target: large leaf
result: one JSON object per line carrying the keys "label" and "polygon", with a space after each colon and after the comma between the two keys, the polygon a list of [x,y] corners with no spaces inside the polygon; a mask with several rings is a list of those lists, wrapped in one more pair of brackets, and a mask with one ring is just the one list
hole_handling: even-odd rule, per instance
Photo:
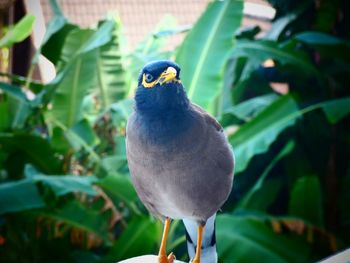
{"label": "large leaf", "polygon": [[91,36],[88,41],[84,42],[80,49],[79,48],[78,54],[83,54],[91,51],[101,47],[106,44],[111,40],[112,36],[113,30],[115,27],[115,21],[111,20],[105,20]]}
{"label": "large leaf", "polygon": [[118,126],[123,123],[127,124],[126,123],[126,122],[133,110],[134,102],[132,99],[125,99],[111,105],[111,110],[113,121],[116,126]]}
{"label": "large leaf", "polygon": [[[211,3],[188,34],[180,47],[176,57],[176,61],[182,67],[181,78],[187,90],[188,95],[191,100],[205,108],[208,109],[219,95],[223,87],[223,78],[224,68],[227,62],[229,56],[233,49],[234,45],[233,34],[240,25],[242,14],[243,2],[238,0],[230,0],[226,1],[215,1]],[[211,109],[212,114],[215,111]]]}
{"label": "large leaf", "polygon": [[282,97],[274,102],[251,121],[243,125],[232,135],[229,138],[234,150],[236,158],[236,165],[235,170],[237,173],[243,171],[247,166],[251,158],[255,155],[266,152],[271,144],[284,129],[294,124],[295,120],[302,115],[314,110],[321,109],[325,112],[328,119],[331,123],[335,123],[339,121],[350,113],[350,98],[348,97],[332,100],[314,104],[299,110],[293,99],[288,95]]}
{"label": "large leaf", "polygon": [[311,3],[311,2],[306,1],[296,7],[294,10],[290,10],[287,14],[281,17],[280,17],[273,22],[271,27],[268,31],[264,37],[266,39],[273,40],[277,41],[285,30],[296,20],[304,13],[306,9],[310,7]]}
{"label": "large leaf", "polygon": [[7,103],[7,110],[4,114],[8,116],[9,123],[13,129],[18,129],[23,128],[27,119],[32,112],[32,109],[30,101],[27,98],[24,92],[18,86],[2,82],[0,82],[0,89],[4,91],[8,95],[1,103],[3,104]]}
{"label": "large leaf", "polygon": [[135,203],[138,198],[135,190],[132,184],[129,176],[124,176],[113,173],[101,180],[98,184],[107,194],[117,206],[121,201],[134,210],[134,212],[139,213],[139,211],[136,206]]}
{"label": "large leaf", "polygon": [[33,180],[37,182],[41,182],[46,185],[50,187],[57,196],[66,195],[64,194],[71,193],[82,192],[91,195],[96,195],[96,192],[91,183],[97,182],[97,178],[93,176],[85,176],[63,175],[59,175],[55,176],[51,175],[50,176],[41,174],[37,174],[32,177]]}
{"label": "large leaf", "polygon": [[[82,119],[82,120],[76,123],[70,130],[70,132],[74,133],[82,139],[81,141],[74,140],[74,139],[70,141],[72,146],[76,149],[79,149],[84,147],[84,145],[88,145],[88,146],[92,147],[96,146],[99,142],[99,139],[90,124],[86,119]],[[83,144],[81,143],[83,140]],[[70,138],[69,135],[68,138]]]}
{"label": "large leaf", "polygon": [[68,23],[65,17],[59,16],[55,16],[49,23],[43,41],[41,48],[41,53],[54,64],[56,65],[60,58],[61,54],[67,35],[73,30],[79,27],[72,25]]}
{"label": "large leaf", "polygon": [[17,99],[22,101],[26,101],[27,99],[26,95],[25,94],[19,86],[8,84],[10,83],[0,82],[0,89],[4,91],[11,96],[16,98]]}
{"label": "large leaf", "polygon": [[27,15],[21,19],[15,26],[8,31],[4,37],[0,39],[0,48],[6,47],[10,47],[14,44],[22,41],[30,35],[32,30],[33,25],[35,20],[35,16],[31,15]]}
{"label": "large leaf", "polygon": [[298,16],[295,12],[291,12],[284,16],[279,18],[273,22],[273,23],[270,29],[267,31],[265,36],[263,37],[266,39],[273,40],[277,41],[278,40],[280,36],[290,23],[294,21]]}
{"label": "large leaf", "polygon": [[55,92],[52,101],[52,109],[49,113],[54,120],[59,122],[64,126],[68,128],[72,127],[76,122],[82,119],[82,113],[81,109],[84,95],[92,87],[95,77],[93,73],[95,70],[95,54],[89,53],[73,60],[65,69],[61,76],[62,80],[54,86]]}
{"label": "large leaf", "polygon": [[240,127],[238,131],[231,136],[229,138],[234,150],[236,158],[236,164],[235,171],[240,172],[244,170],[250,160],[254,155],[266,152],[271,144],[284,129],[294,124],[296,118],[285,118],[298,112],[298,107],[292,98],[288,96],[283,96],[274,102],[251,121]]}
{"label": "large leaf", "polygon": [[[322,85],[321,81],[323,77],[310,59],[307,53],[298,48],[296,41],[289,41],[280,44],[274,41],[262,40],[256,40],[252,41],[243,39],[237,41],[237,44],[232,54],[232,58],[237,59],[235,74],[235,79],[234,83],[235,87],[233,91],[233,98],[235,102],[241,101],[246,88],[252,78],[254,72],[261,69],[263,63],[268,60],[273,60],[275,63],[277,68],[283,72],[288,68],[287,75],[295,76],[299,79],[309,79],[314,76],[321,86]],[[258,84],[253,82],[252,85],[256,86]],[[261,88],[257,90],[262,92]]]}
{"label": "large leaf", "polygon": [[114,25],[113,21],[107,20],[96,31],[88,30],[73,30],[68,34],[62,53],[61,62],[62,70],[53,82],[55,93],[52,102],[52,108],[50,115],[58,122],[65,127],[69,128],[82,118],[81,109],[84,96],[88,90],[92,88],[96,80],[95,71],[96,73],[96,57],[97,49],[109,42],[111,38],[111,33]]}
{"label": "large leaf", "polygon": [[336,37],[332,35],[318,32],[308,31],[310,32],[303,32],[296,35],[292,38],[300,42],[304,43],[314,48],[319,51],[322,57],[327,57],[333,59],[337,59],[345,61],[348,63],[350,62],[350,42]]}
{"label": "large leaf", "polygon": [[231,114],[242,120],[247,121],[254,117],[272,103],[276,100],[279,96],[273,93],[256,97],[253,98],[240,103],[227,109],[224,113],[227,114]]}
{"label": "large leaf", "polygon": [[342,119],[350,113],[350,97],[347,97],[343,98],[337,99],[322,103],[320,106],[324,111],[325,112],[328,119],[332,124],[336,123]]}
{"label": "large leaf", "polygon": [[149,217],[141,216],[143,217],[134,217],[130,222],[127,227],[123,232],[115,243],[112,248],[109,257],[111,259],[105,262],[110,262],[140,255],[149,254],[153,254],[157,252],[158,241],[160,240],[161,236],[161,225],[157,223]]}
{"label": "large leaf", "polygon": [[[57,124],[64,132],[64,136],[71,146],[75,151],[78,151],[83,149],[87,152],[88,152],[95,162],[100,162],[100,158],[95,151],[93,147],[93,145],[97,143],[98,138],[97,138],[95,133],[91,126],[85,121],[87,120],[83,120],[79,122],[72,128],[74,129],[68,129],[58,123],[54,123]],[[77,126],[80,126],[79,129],[76,129]]]}
{"label": "large leaf", "polygon": [[319,32],[307,31],[308,32],[303,32],[298,34],[294,36],[294,38],[311,45],[329,46],[338,45],[346,45],[350,47],[350,43],[346,41],[336,37],[335,36]]}
{"label": "large leaf", "polygon": [[64,195],[70,193],[74,193],[79,192],[86,193],[90,195],[96,195],[96,192],[92,184],[98,181],[95,176],[86,176],[64,175],[47,175],[43,174],[38,171],[31,165],[27,165],[25,168],[25,173],[26,177],[34,182],[40,182],[47,186],[51,188],[55,195],[59,196]]}
{"label": "large leaf", "polygon": [[122,56],[120,48],[120,21],[115,19],[114,23],[111,40],[106,44],[98,49],[97,56],[97,83],[99,94],[100,99],[104,108],[110,106],[111,104],[124,97],[126,92],[125,73],[122,62]]}
{"label": "large leaf", "polygon": [[319,226],[323,226],[323,215],[321,186],[318,177],[314,176],[305,176],[298,179],[294,184],[291,194],[289,205],[289,215],[299,217],[315,225]]}
{"label": "large leaf", "polygon": [[10,124],[10,119],[8,115],[9,113],[9,105],[8,101],[4,99],[2,95],[0,95],[0,132],[3,132],[10,128],[11,122]]}
{"label": "large leaf", "polygon": [[290,235],[286,236],[275,233],[262,219],[242,216],[241,217],[228,215],[219,215],[217,218],[217,240],[218,254],[221,262],[233,263],[236,262],[280,262],[307,262],[309,254],[308,248],[305,242],[303,242],[298,237]]}
{"label": "large leaf", "polygon": [[26,163],[30,163],[37,167],[40,170],[48,174],[58,174],[61,170],[61,166],[62,162],[55,154],[47,140],[46,140],[41,137],[32,135],[24,134],[9,134],[0,134],[0,142],[2,149],[12,155],[17,157],[15,165],[17,169],[21,168]]}
{"label": "large leaf", "polygon": [[311,62],[306,53],[293,49],[288,45],[282,45],[272,41],[262,40],[258,41],[238,40],[233,53],[233,57],[249,57],[252,62],[257,66],[268,59],[272,59],[277,61],[283,65],[290,65],[302,70],[300,73],[304,74],[309,74],[319,76],[319,72],[318,71]]}
{"label": "large leaf", "polygon": [[61,56],[61,52],[66,38],[69,32],[74,29],[77,29],[78,27],[69,23],[66,17],[64,16],[60,7],[56,0],[51,0],[50,3],[51,8],[54,15],[52,19],[49,22],[45,34],[43,41],[42,41],[40,50],[45,57],[49,59],[55,66]]}
{"label": "large leaf", "polygon": [[44,201],[41,196],[36,185],[38,183],[40,183],[51,188],[55,195],[60,196],[70,193],[83,192],[92,195],[96,195],[96,192],[92,185],[92,184],[98,180],[93,176],[80,176],[62,175],[58,176],[46,175],[40,173],[30,165],[27,165],[25,170],[26,178],[17,181],[4,183],[0,184],[0,214],[11,212],[17,212],[30,209],[44,207],[45,205]]}
{"label": "large leaf", "polygon": [[13,84],[13,85],[24,86],[27,84],[29,85],[27,87],[35,94],[36,94],[43,90],[45,86],[44,85],[42,82],[35,80],[31,80],[28,84],[28,80],[27,78],[22,76],[9,73],[6,73],[0,72],[0,75],[1,77],[5,77],[8,81],[9,82]]}
{"label": "large leaf", "polygon": [[0,184],[0,214],[11,212],[17,212],[30,209],[37,208],[45,206],[45,204],[36,186],[32,180],[25,179],[19,181],[4,183]]}
{"label": "large leaf", "polygon": [[274,166],[294,149],[294,141],[291,141],[283,147],[281,151],[277,155],[270,163],[263,172],[252,188],[251,188],[238,204],[237,208],[253,210],[253,209],[265,211],[272,202],[274,201],[278,191],[279,181],[266,181],[266,178]]}
{"label": "large leaf", "polygon": [[95,234],[107,242],[109,241],[108,231],[109,223],[107,214],[101,214],[101,212],[87,207],[77,201],[73,201],[68,203],[61,208],[40,212],[40,216],[44,216],[58,221],[72,227],[80,229]]}
{"label": "large leaf", "polygon": [[63,46],[64,40],[68,32],[76,27],[67,22],[67,19],[63,15],[61,10],[56,0],[52,0],[50,1],[54,16],[49,22],[44,36],[44,37],[40,46],[36,51],[32,60],[33,65],[38,63],[40,54],[42,53],[46,55],[46,56],[51,62],[55,64],[60,56],[61,50]]}

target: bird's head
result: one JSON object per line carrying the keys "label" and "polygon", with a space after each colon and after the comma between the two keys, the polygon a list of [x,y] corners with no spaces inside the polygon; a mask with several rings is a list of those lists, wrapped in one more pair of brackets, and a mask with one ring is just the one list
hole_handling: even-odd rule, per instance
{"label": "bird's head", "polygon": [[145,65],[141,71],[138,80],[138,86],[135,97],[136,103],[136,109],[140,111],[154,113],[159,112],[163,112],[167,110],[180,110],[186,107],[188,103],[188,100],[185,92],[180,80],[180,67],[174,62],[166,60],[157,61],[151,62]]}

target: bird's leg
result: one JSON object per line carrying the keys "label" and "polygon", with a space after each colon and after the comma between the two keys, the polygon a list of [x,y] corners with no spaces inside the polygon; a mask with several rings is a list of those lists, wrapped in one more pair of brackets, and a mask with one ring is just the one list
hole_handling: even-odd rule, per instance
{"label": "bird's leg", "polygon": [[158,256],[158,262],[161,263],[173,263],[173,262],[175,258],[174,254],[172,252],[168,257],[166,253],[166,248],[167,238],[170,226],[171,220],[170,218],[166,218],[165,221],[164,226],[162,239]]}
{"label": "bird's leg", "polygon": [[197,238],[197,242],[196,253],[194,258],[192,262],[193,263],[200,263],[201,252],[202,240],[203,232],[204,228],[202,224],[199,224],[198,229]]}

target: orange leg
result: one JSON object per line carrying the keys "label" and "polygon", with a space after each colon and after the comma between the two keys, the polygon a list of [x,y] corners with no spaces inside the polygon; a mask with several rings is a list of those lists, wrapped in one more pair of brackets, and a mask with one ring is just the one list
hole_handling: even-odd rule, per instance
{"label": "orange leg", "polygon": [[202,239],[204,227],[203,227],[200,223],[198,227],[197,242],[197,247],[195,256],[192,262],[193,263],[200,263],[201,249],[202,243]]}
{"label": "orange leg", "polygon": [[168,257],[166,253],[166,248],[167,238],[170,226],[171,220],[172,219],[166,218],[164,225],[164,227],[162,239],[158,256],[158,262],[161,263],[171,263],[174,261],[175,257],[173,253],[170,253],[170,255]]}

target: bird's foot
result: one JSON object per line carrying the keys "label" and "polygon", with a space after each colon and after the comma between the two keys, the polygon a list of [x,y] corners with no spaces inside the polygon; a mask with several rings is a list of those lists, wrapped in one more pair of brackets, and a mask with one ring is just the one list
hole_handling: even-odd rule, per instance
{"label": "bird's foot", "polygon": [[176,258],[173,252],[171,252],[168,256],[168,261],[169,263],[173,263],[173,262]]}
{"label": "bird's foot", "polygon": [[172,252],[168,255],[170,256],[162,255],[158,255],[158,263],[173,263],[175,259],[175,256],[173,252]]}
{"label": "bird's foot", "polygon": [[200,263],[200,259],[193,259],[194,260],[190,262],[192,263]]}

